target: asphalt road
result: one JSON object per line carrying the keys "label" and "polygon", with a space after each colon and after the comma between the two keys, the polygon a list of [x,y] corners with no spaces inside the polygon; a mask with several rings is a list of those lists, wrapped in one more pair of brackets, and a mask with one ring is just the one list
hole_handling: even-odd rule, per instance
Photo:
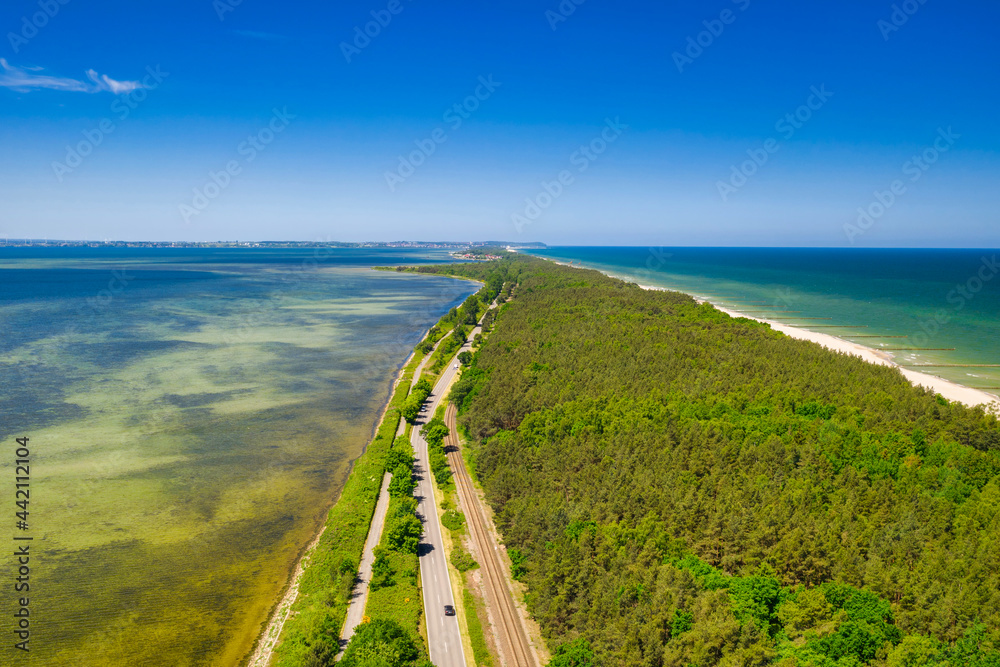
{"label": "asphalt road", "polygon": [[444,606],[455,604],[447,567],[447,555],[444,549],[439,518],[434,503],[432,474],[430,470],[427,443],[419,432],[422,427],[433,415],[457,372],[452,361],[442,373],[411,433],[411,441],[415,455],[414,471],[417,483],[414,495],[418,501],[417,513],[424,525],[424,532],[418,550],[425,616],[431,661],[438,667],[466,667],[457,616],[445,616]]}

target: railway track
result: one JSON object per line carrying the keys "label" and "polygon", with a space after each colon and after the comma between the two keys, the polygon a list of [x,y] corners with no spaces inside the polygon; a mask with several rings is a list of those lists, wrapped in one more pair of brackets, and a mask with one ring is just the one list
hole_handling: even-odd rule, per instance
{"label": "railway track", "polygon": [[460,499],[465,512],[470,534],[478,554],[489,605],[495,611],[494,618],[497,623],[497,642],[502,653],[506,654],[508,664],[518,667],[538,667],[539,663],[534,650],[530,643],[506,582],[497,548],[486,525],[486,520],[481,510],[475,490],[458,447],[455,406],[449,403],[446,408],[445,419],[450,432],[446,442],[447,455],[452,469]]}

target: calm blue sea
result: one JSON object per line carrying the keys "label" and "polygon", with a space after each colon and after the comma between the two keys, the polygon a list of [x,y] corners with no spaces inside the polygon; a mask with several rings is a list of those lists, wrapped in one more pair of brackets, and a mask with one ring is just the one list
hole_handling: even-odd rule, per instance
{"label": "calm blue sea", "polygon": [[804,328],[831,334],[868,346],[889,350],[898,363],[993,393],[1000,391],[1000,368],[990,367],[1000,362],[1000,249],[858,249],[622,247],[552,247],[532,254],[594,268],[642,284],[664,287],[696,295],[716,304]]}

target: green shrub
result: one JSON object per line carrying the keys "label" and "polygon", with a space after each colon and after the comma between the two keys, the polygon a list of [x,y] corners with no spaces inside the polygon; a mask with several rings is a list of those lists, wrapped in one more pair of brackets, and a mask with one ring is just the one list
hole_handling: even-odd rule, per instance
{"label": "green shrub", "polygon": [[448,529],[452,531],[458,531],[465,525],[466,519],[464,513],[461,512],[454,509],[449,509],[442,515],[441,520],[442,524]]}
{"label": "green shrub", "polygon": [[472,569],[478,568],[479,564],[475,561],[471,554],[465,551],[457,544],[452,550],[450,558],[452,565],[461,572],[465,572]]}
{"label": "green shrub", "polygon": [[344,667],[405,667],[415,664],[422,654],[412,636],[395,621],[378,619],[358,626],[339,663]]}

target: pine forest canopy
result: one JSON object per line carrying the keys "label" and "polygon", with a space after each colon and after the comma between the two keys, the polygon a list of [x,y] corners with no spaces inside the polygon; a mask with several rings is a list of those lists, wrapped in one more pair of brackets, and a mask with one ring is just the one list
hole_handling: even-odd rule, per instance
{"label": "pine forest canopy", "polygon": [[527,602],[553,650],[552,665],[760,665],[846,667],[857,665],[1000,665],[1000,428],[995,417],[913,386],[894,368],[878,366],[785,336],[756,321],[731,317],[680,293],[646,290],[601,274],[497,250],[501,261],[414,268],[415,272],[459,275],[485,281],[504,303],[452,395],[471,443],[469,452],[519,577],[527,586]]}

